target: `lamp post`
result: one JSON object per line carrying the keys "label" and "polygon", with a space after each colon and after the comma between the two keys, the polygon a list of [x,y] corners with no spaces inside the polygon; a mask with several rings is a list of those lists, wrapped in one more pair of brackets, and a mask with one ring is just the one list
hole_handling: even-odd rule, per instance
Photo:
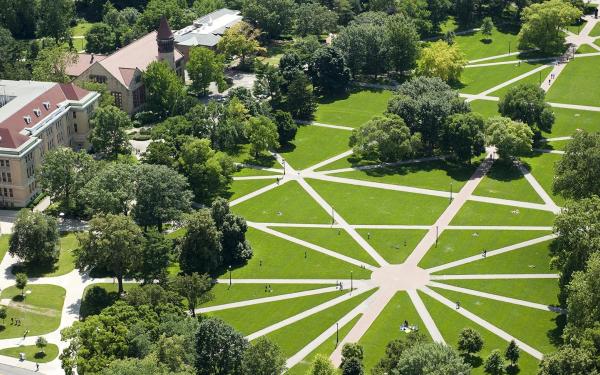
{"label": "lamp post", "polygon": [[509,55],[511,52],[511,41],[509,41],[508,44],[509,45],[508,50]]}
{"label": "lamp post", "polygon": [[336,322],[336,347],[338,346],[339,340],[339,323]]}
{"label": "lamp post", "polygon": [[436,226],[436,240],[435,245],[437,248],[439,233],[439,228],[440,227]]}
{"label": "lamp post", "polygon": [[450,202],[452,201],[453,197],[453,184],[454,183],[450,182]]}
{"label": "lamp post", "polygon": [[282,160],[284,175],[286,174],[286,164],[285,159],[282,159]]}
{"label": "lamp post", "polygon": [[352,293],[353,287],[353,271],[350,271],[351,281],[351,286],[350,290]]}
{"label": "lamp post", "polygon": [[232,283],[232,272],[231,265],[228,266],[229,274],[229,288],[231,287]]}

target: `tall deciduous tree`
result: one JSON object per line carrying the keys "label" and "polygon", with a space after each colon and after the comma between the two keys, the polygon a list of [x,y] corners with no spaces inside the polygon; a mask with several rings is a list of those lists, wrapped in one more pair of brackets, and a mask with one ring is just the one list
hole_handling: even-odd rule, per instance
{"label": "tall deciduous tree", "polygon": [[480,333],[475,330],[471,328],[465,328],[459,333],[458,346],[458,350],[465,353],[470,356],[482,350],[484,344],[483,339]]}
{"label": "tall deciduous tree", "polygon": [[258,117],[251,117],[248,123],[247,130],[247,134],[251,148],[251,152],[257,159],[261,153],[269,150],[273,150],[279,147],[277,127],[272,120],[265,116],[260,116]]}
{"label": "tall deciduous tree", "polygon": [[417,63],[416,71],[418,75],[422,75],[430,77],[438,77],[447,82],[459,82],[461,74],[467,61],[464,55],[456,44],[450,45],[443,41],[437,41],[432,43],[427,47],[423,48],[419,59]]}
{"label": "tall deciduous tree", "polygon": [[301,119],[310,119],[316,109],[316,103],[313,91],[313,87],[309,80],[303,72],[296,72],[288,86],[285,106],[288,112],[290,112],[294,118]]}
{"label": "tall deciduous tree", "polygon": [[452,348],[444,344],[436,343],[426,343],[415,345],[409,348],[402,353],[399,358],[396,366],[394,367],[397,373],[404,374],[467,374],[470,370],[470,366],[466,364],[456,351]]}
{"label": "tall deciduous tree", "polygon": [[588,133],[584,131],[578,131],[573,135],[573,139],[568,143],[565,151],[565,155],[555,164],[555,177],[553,181],[553,191],[567,198],[575,199],[579,199],[595,195],[600,196],[600,187],[598,183],[600,180],[600,133]]}
{"label": "tall deciduous tree", "polygon": [[298,127],[294,120],[289,112],[282,111],[280,110],[276,110],[273,115],[274,121],[276,123],[279,140],[279,145],[284,145],[289,142],[293,141],[296,135]]}
{"label": "tall deciduous tree", "polygon": [[307,373],[307,375],[335,375],[339,373],[334,366],[329,358],[321,354],[317,354],[314,359],[310,368]]}
{"label": "tall deciduous tree", "polygon": [[541,131],[550,132],[555,119],[554,114],[551,108],[545,101],[545,91],[538,86],[533,84],[522,84],[509,89],[504,97],[500,99],[498,106],[500,114],[505,117],[524,122],[530,126],[536,135],[540,136]]}
{"label": "tall deciduous tree", "polygon": [[34,212],[27,209],[23,209],[18,213],[9,242],[9,254],[16,256],[26,263],[31,263],[43,265],[52,265],[58,258],[59,254],[59,250],[57,245],[59,240],[58,223],[55,219],[40,212]]}
{"label": "tall deciduous tree", "polygon": [[256,38],[257,32],[248,24],[244,22],[240,22],[227,30],[226,30],[221,39],[217,45],[217,49],[221,52],[230,57],[239,56],[241,65],[245,67],[247,55],[248,56],[256,52],[260,46]]}
{"label": "tall deciduous tree", "polygon": [[197,375],[241,375],[243,370],[243,362],[244,354],[248,347],[248,343],[242,335],[220,319],[211,317],[201,321],[196,334],[196,364]]}
{"label": "tall deciduous tree", "polygon": [[98,108],[91,119],[92,131],[90,137],[90,141],[96,152],[101,154],[110,159],[114,159],[121,154],[129,154],[131,149],[128,137],[124,129],[132,128],[132,122],[129,116],[119,108],[112,106]]}
{"label": "tall deciduous tree", "polygon": [[279,346],[263,336],[254,341],[251,346],[250,344],[244,354],[242,365],[243,369],[243,373],[247,374],[262,375],[282,374],[286,369],[286,359]]}
{"label": "tall deciduous tree", "polygon": [[482,22],[481,28],[481,32],[485,37],[487,40],[491,40],[491,37],[493,30],[494,25],[491,17],[485,17]]}
{"label": "tall deciduous tree", "polygon": [[520,350],[517,344],[516,344],[515,340],[511,340],[505,352],[504,357],[510,362],[510,366],[513,367],[517,366],[518,361],[520,357]]}
{"label": "tall deciduous tree", "polygon": [[222,260],[222,255],[221,234],[216,226],[209,209],[203,209],[193,213],[185,219],[186,233],[182,239],[180,251],[180,265],[183,272],[189,274],[194,272],[203,273],[214,273],[221,264]]}
{"label": "tall deciduous tree", "polygon": [[485,121],[482,115],[471,112],[467,113],[456,114],[449,117],[441,132],[442,148],[450,152],[459,160],[463,162],[470,162],[473,157],[482,153],[485,149],[485,138],[484,134],[485,128]]}
{"label": "tall deciduous tree", "polygon": [[73,1],[69,0],[39,0],[38,11],[37,35],[41,37],[49,37],[54,38],[57,43],[62,39],[69,37],[69,27],[74,15],[75,6]]}
{"label": "tall deciduous tree", "polygon": [[419,43],[420,43],[417,28],[412,19],[407,17],[402,14],[396,14],[386,19],[385,26],[385,34],[387,50],[387,57],[389,60],[389,65],[395,70],[399,72],[403,72],[414,68],[420,50]]}
{"label": "tall deciduous tree", "polygon": [[597,358],[594,358],[587,350],[580,348],[576,348],[570,345],[567,345],[560,348],[559,350],[544,357],[540,364],[539,368],[538,375],[583,375],[596,374],[597,371],[595,363]]}
{"label": "tall deciduous tree", "polygon": [[229,203],[223,198],[218,198],[212,203],[211,210],[211,215],[217,228],[221,233],[221,240],[224,264],[228,266],[242,264],[246,262],[252,257],[253,253],[250,243],[246,240],[247,224],[244,218],[238,215],[233,214],[230,210]]}
{"label": "tall deciduous tree", "polygon": [[245,0],[243,4],[242,12],[248,20],[267,33],[270,38],[277,38],[282,34],[290,31],[293,25],[293,20],[296,7],[296,3],[292,0]]}
{"label": "tall deciduous tree", "polygon": [[133,276],[139,267],[142,253],[143,239],[141,229],[128,216],[107,214],[94,217],[89,223],[89,229],[85,232],[78,236],[80,247],[74,250],[77,267],[85,271],[96,267],[105,269],[113,273],[117,279],[119,294],[123,293],[123,277]]}
{"label": "tall deciduous tree", "polygon": [[95,174],[91,178],[82,190],[80,196],[85,205],[88,212],[91,215],[102,213],[122,214],[127,215],[132,207],[135,196],[135,168],[133,165],[121,163],[110,163],[105,166]]}
{"label": "tall deciduous tree", "polygon": [[201,275],[195,272],[187,275],[178,275],[173,282],[173,287],[179,295],[187,300],[189,311],[194,318],[196,314],[195,310],[198,306],[213,299],[214,297],[210,291],[212,287],[212,280],[209,275],[205,274]]}
{"label": "tall deciduous tree", "polygon": [[302,36],[313,35],[319,36],[327,32],[333,31],[336,26],[337,19],[337,15],[326,7],[318,3],[309,3],[301,3],[296,10],[295,17],[295,29],[296,33]]}
{"label": "tall deciduous tree", "polygon": [[499,157],[504,160],[527,155],[532,151],[533,137],[533,132],[529,126],[521,122],[515,121],[505,117],[493,117],[488,120],[486,131],[486,143],[491,146],[495,146]]}
{"label": "tall deciduous tree", "polygon": [[67,75],[66,70],[69,65],[75,64],[78,60],[78,55],[74,52],[69,50],[65,47],[59,46],[44,48],[39,53],[37,57],[33,62],[32,67],[32,73],[33,79],[40,81],[46,81],[66,83],[70,81],[70,77]]}
{"label": "tall deciduous tree", "polygon": [[24,290],[28,283],[28,278],[26,273],[17,273],[15,276],[15,285],[17,289],[21,290],[21,296],[24,297]]}
{"label": "tall deciduous tree", "polygon": [[149,65],[143,75],[143,81],[146,88],[146,105],[147,109],[156,113],[162,118],[165,118],[179,113],[186,103],[186,95],[184,86],[182,81],[166,62],[160,61],[155,61]]}
{"label": "tall deciduous tree", "polygon": [[343,57],[337,50],[331,47],[323,47],[315,52],[309,66],[308,72],[314,86],[318,92],[324,95],[329,95],[342,93],[347,89],[350,79],[350,72],[346,65]]}
{"label": "tall deciduous tree", "polygon": [[495,348],[490,354],[485,361],[484,366],[484,370],[487,374],[494,375],[500,375],[504,374],[504,360],[499,350]]}
{"label": "tall deciduous tree", "polygon": [[192,89],[200,94],[205,95],[211,82],[216,82],[217,86],[220,91],[226,89],[226,84],[224,76],[224,70],[225,66],[224,61],[224,57],[207,48],[201,47],[193,47],[190,51],[189,61],[187,64],[187,68],[190,78],[192,81]]}
{"label": "tall deciduous tree", "polygon": [[105,54],[112,53],[116,48],[116,37],[112,27],[105,23],[97,23],[92,26],[85,35],[86,45],[86,51],[90,53]]}
{"label": "tall deciduous tree", "polygon": [[163,234],[153,230],[144,233],[144,240],[141,257],[141,262],[136,275],[136,279],[141,279],[144,283],[152,285],[155,280],[162,282],[168,279],[167,269],[170,263],[170,256],[173,248],[172,241],[166,238]]}

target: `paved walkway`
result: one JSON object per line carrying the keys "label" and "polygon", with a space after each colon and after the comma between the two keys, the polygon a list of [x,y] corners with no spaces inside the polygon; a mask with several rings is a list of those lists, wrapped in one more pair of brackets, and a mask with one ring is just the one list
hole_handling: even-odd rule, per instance
{"label": "paved walkway", "polygon": [[491,280],[514,279],[555,279],[559,278],[559,274],[476,274],[470,275],[431,275],[431,280]]}

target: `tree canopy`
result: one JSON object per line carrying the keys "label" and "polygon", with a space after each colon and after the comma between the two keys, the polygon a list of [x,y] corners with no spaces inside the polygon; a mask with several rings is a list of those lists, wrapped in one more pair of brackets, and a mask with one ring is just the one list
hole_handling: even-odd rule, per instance
{"label": "tree canopy", "polygon": [[58,260],[59,252],[58,244],[59,238],[58,223],[56,219],[40,212],[36,212],[25,209],[19,211],[15,221],[12,234],[9,241],[9,247],[8,251],[10,255],[18,257],[25,263],[32,263],[44,265],[53,265],[56,260]]}
{"label": "tree canopy", "polygon": [[579,131],[573,134],[573,138],[567,145],[565,149],[565,155],[555,164],[555,177],[553,181],[553,191],[567,198],[576,199],[580,199],[594,195],[600,196],[600,187],[598,183],[600,180],[600,133],[588,133],[584,131]]}

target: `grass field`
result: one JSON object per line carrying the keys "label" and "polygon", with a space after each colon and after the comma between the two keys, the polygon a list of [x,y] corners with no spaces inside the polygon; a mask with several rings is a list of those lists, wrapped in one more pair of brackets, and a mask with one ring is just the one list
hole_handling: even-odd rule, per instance
{"label": "grass field", "polygon": [[597,23],[591,31],[590,30],[589,36],[594,37],[600,36],[600,24]]}
{"label": "grass field", "polygon": [[599,51],[597,50],[590,45],[588,44],[583,44],[577,49],[576,54],[594,53]]}
{"label": "grass field", "polygon": [[315,121],[328,124],[339,125],[353,127],[358,127],[376,115],[382,114],[387,108],[387,103],[392,96],[392,92],[387,90],[363,89],[358,88],[353,90],[347,95],[343,97],[333,98],[324,98],[319,101],[319,104],[314,116]]}
{"label": "grass field", "polygon": [[63,275],[73,271],[75,267],[74,263],[73,250],[79,246],[79,243],[74,232],[60,237],[60,253],[58,261],[54,264],[50,266],[42,265],[14,265],[11,271],[15,274],[19,272],[24,272],[30,277],[53,277]]}
{"label": "grass field", "polygon": [[546,96],[547,101],[552,102],[596,106],[600,107],[600,90],[597,89],[597,84],[600,80],[600,71],[598,67],[600,64],[600,57],[584,57],[577,58],[570,62],[552,85]]}
{"label": "grass field", "polygon": [[522,158],[522,161],[528,165],[532,174],[544,189],[552,198],[556,204],[561,205],[565,204],[565,199],[559,195],[553,194],[552,187],[554,175],[555,165],[563,156],[558,154],[538,153],[534,153],[534,156]]}
{"label": "grass field", "polygon": [[510,52],[517,52],[517,34],[503,33],[494,28],[491,36],[485,36],[479,31],[465,35],[457,35],[455,38],[455,43],[457,44],[468,60],[472,60],[499,55],[506,54]]}
{"label": "grass field", "polygon": [[476,255],[481,254],[483,250],[489,251],[493,250],[550,234],[550,231],[524,231],[514,230],[510,231],[482,230],[478,231],[470,230],[445,230],[439,237],[438,243],[430,248],[425,256],[419,264],[420,268],[429,268],[437,266]]}
{"label": "grass field", "polygon": [[463,206],[459,212],[451,222],[451,225],[491,225],[514,226],[532,225],[535,226],[553,226],[554,216],[551,212],[524,208],[516,208],[512,206],[497,205],[493,204],[472,201],[468,201]]}
{"label": "grass field", "polygon": [[3,355],[16,358],[20,358],[20,353],[24,353],[26,361],[41,363],[46,363],[51,361],[55,359],[58,355],[58,347],[54,344],[49,343],[45,348],[43,352],[38,348],[34,345],[22,346],[0,349],[0,355]]}
{"label": "grass field", "polygon": [[544,203],[542,199],[525,178],[518,168],[512,164],[495,162],[489,172],[482,180],[475,190],[473,195],[478,195],[506,199],[538,203]]}
{"label": "grass field", "polygon": [[236,163],[244,163],[259,166],[274,168],[281,168],[282,166],[278,163],[273,155],[265,153],[261,154],[257,157],[250,153],[250,144],[245,144],[240,146],[237,150],[231,151],[228,153]]}
{"label": "grass field", "polygon": [[317,180],[308,180],[311,186],[341,214],[347,222],[354,224],[412,224],[421,225],[432,224],[448,205],[449,199],[432,196],[363,187],[345,184],[333,183]]}
{"label": "grass field", "polygon": [[357,229],[358,233],[387,261],[392,264],[400,264],[404,262],[425,234],[427,230],[401,230],[379,229]]}
{"label": "grass field", "polygon": [[307,125],[299,127],[295,140],[288,145],[284,146],[280,152],[283,157],[293,168],[298,170],[307,168],[317,163],[344,152],[349,149],[348,142],[351,133],[350,131],[334,129],[317,126],[310,126]]}
{"label": "grass field", "polygon": [[279,173],[278,173],[266,170],[257,169],[251,168],[242,168],[233,174],[234,177],[256,176],[276,176],[281,174]]}
{"label": "grass field", "polygon": [[591,132],[596,131],[600,131],[600,112],[578,110],[553,107],[553,111],[555,115],[555,122],[550,133],[543,132],[544,137],[553,137],[570,136],[579,129]]}
{"label": "grass field", "polygon": [[268,297],[299,292],[321,288],[331,286],[320,284],[272,284],[269,292],[265,291],[265,284],[232,284],[231,287],[226,283],[217,283],[211,290],[214,297],[212,300],[201,305],[203,307],[221,305],[236,302]]}
{"label": "grass field", "polygon": [[488,95],[495,96],[500,97],[500,98],[504,97],[509,90],[519,85],[528,84],[532,84],[540,87],[542,81],[548,75],[550,66],[549,66],[536,73],[528,76],[516,82],[502,88],[498,90],[492,92]]}
{"label": "grass field", "polygon": [[[25,297],[21,297],[21,291],[14,286],[4,289],[0,295],[0,299],[9,299],[10,303],[7,307],[7,317],[4,329],[0,331],[0,339],[22,337],[27,329],[30,336],[46,334],[55,330],[59,327],[64,299],[66,291],[60,287],[52,285],[34,284],[36,285],[28,285],[25,289]],[[11,318],[18,319],[22,322],[20,326],[9,323]]]}
{"label": "grass field", "polygon": [[465,68],[461,76],[461,85],[457,88],[461,93],[478,94],[511,79],[526,73],[542,65],[538,63],[524,63],[516,64],[507,64],[491,66]]}
{"label": "grass field", "polygon": [[483,118],[487,118],[501,115],[498,112],[498,102],[485,100],[473,100],[470,104],[472,111],[479,113],[485,117]]}
{"label": "grass field", "polygon": [[228,200],[232,201],[243,196],[248,194],[261,188],[267,186],[276,182],[276,177],[271,179],[242,180],[234,180],[231,184],[228,193]]}
{"label": "grass field", "polygon": [[6,234],[2,234],[4,235],[0,235],[0,263],[8,251],[9,245],[10,235]]}

